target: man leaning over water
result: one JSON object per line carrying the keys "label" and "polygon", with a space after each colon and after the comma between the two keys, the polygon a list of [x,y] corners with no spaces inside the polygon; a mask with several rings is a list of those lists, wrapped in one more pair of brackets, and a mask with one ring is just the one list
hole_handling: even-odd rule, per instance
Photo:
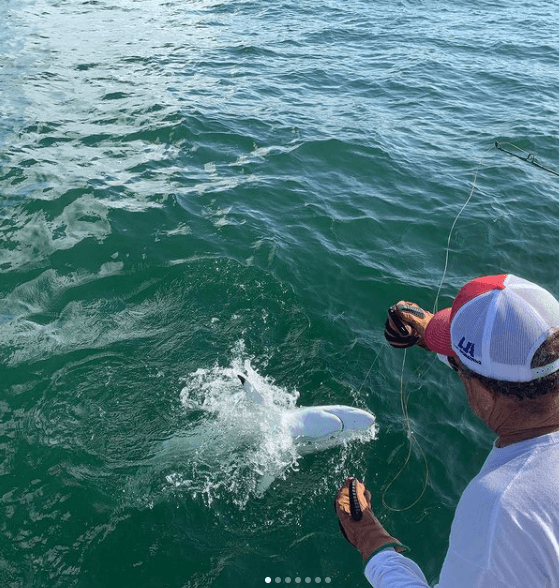
{"label": "man leaning over water", "polygon": [[[402,301],[391,307],[385,328],[385,337],[393,347],[402,348],[418,345],[432,351],[457,371],[464,386],[470,407],[496,434],[497,438],[479,474],[469,483],[458,504],[451,529],[449,546],[437,588],[559,588],[559,303],[548,291],[511,274],[476,278],[462,287],[451,307],[432,315],[415,304]],[[374,588],[423,588],[428,585],[419,567],[401,553],[407,549],[384,529],[370,508],[370,494],[359,481],[348,478],[336,496],[336,509],[344,535],[361,553],[366,562],[365,575]],[[360,521],[352,519],[350,506],[355,510],[357,500],[362,512]]]}

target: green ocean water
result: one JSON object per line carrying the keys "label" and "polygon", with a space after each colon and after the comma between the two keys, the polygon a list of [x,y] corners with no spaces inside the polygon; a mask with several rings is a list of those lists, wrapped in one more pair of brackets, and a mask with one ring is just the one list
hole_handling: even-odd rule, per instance
{"label": "green ocean water", "polygon": [[[0,4],[0,586],[8,588],[213,588],[297,584],[366,586],[359,554],[341,537],[333,509],[334,494],[348,474],[366,480],[375,510],[388,529],[406,544],[432,584],[438,579],[456,503],[488,453],[494,436],[471,414],[456,375],[419,348],[401,354],[383,342],[386,308],[404,298],[432,309],[443,274],[449,230],[475,185],[471,201],[458,218],[448,249],[448,266],[438,306],[448,305],[463,282],[477,275],[512,272],[559,293],[556,265],[559,179],[549,172],[493,148],[495,141],[552,169],[559,169],[559,18],[552,2],[439,2],[435,1],[275,2],[207,0],[10,0]],[[248,371],[281,411],[295,405],[346,404],[370,410],[377,417],[377,436],[299,458],[289,440],[262,425],[238,398],[237,371]],[[410,439],[401,413],[402,382],[414,437]],[[273,471],[277,478],[265,492],[258,491],[262,471]]]}

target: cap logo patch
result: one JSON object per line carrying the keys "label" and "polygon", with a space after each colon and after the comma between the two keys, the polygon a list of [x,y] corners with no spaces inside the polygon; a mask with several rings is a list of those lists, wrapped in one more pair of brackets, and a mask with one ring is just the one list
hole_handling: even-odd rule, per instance
{"label": "cap logo patch", "polygon": [[458,344],[458,347],[462,355],[469,360],[481,365],[481,361],[475,359],[474,354],[475,356],[475,347],[474,343],[470,342],[465,343],[465,337],[462,338]]}

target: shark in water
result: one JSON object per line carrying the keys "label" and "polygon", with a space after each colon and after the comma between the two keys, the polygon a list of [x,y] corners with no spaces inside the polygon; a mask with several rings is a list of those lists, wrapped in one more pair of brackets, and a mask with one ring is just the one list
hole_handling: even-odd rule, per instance
{"label": "shark in water", "polygon": [[[365,433],[371,433],[375,431],[375,416],[365,410],[343,405],[324,405],[326,406],[300,407],[288,410],[282,415],[282,429],[289,432],[295,441],[298,453],[302,455],[326,449],[343,443]],[[257,404],[264,404],[264,399],[244,375],[238,375],[248,399]]]}

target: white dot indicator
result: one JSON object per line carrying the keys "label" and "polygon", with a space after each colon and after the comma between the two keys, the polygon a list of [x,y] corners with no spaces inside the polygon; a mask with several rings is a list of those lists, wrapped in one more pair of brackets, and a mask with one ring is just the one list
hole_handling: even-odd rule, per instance
{"label": "white dot indicator", "polygon": [[269,582],[270,584],[272,580],[271,577],[266,577],[265,580],[265,582],[269,584]]}

